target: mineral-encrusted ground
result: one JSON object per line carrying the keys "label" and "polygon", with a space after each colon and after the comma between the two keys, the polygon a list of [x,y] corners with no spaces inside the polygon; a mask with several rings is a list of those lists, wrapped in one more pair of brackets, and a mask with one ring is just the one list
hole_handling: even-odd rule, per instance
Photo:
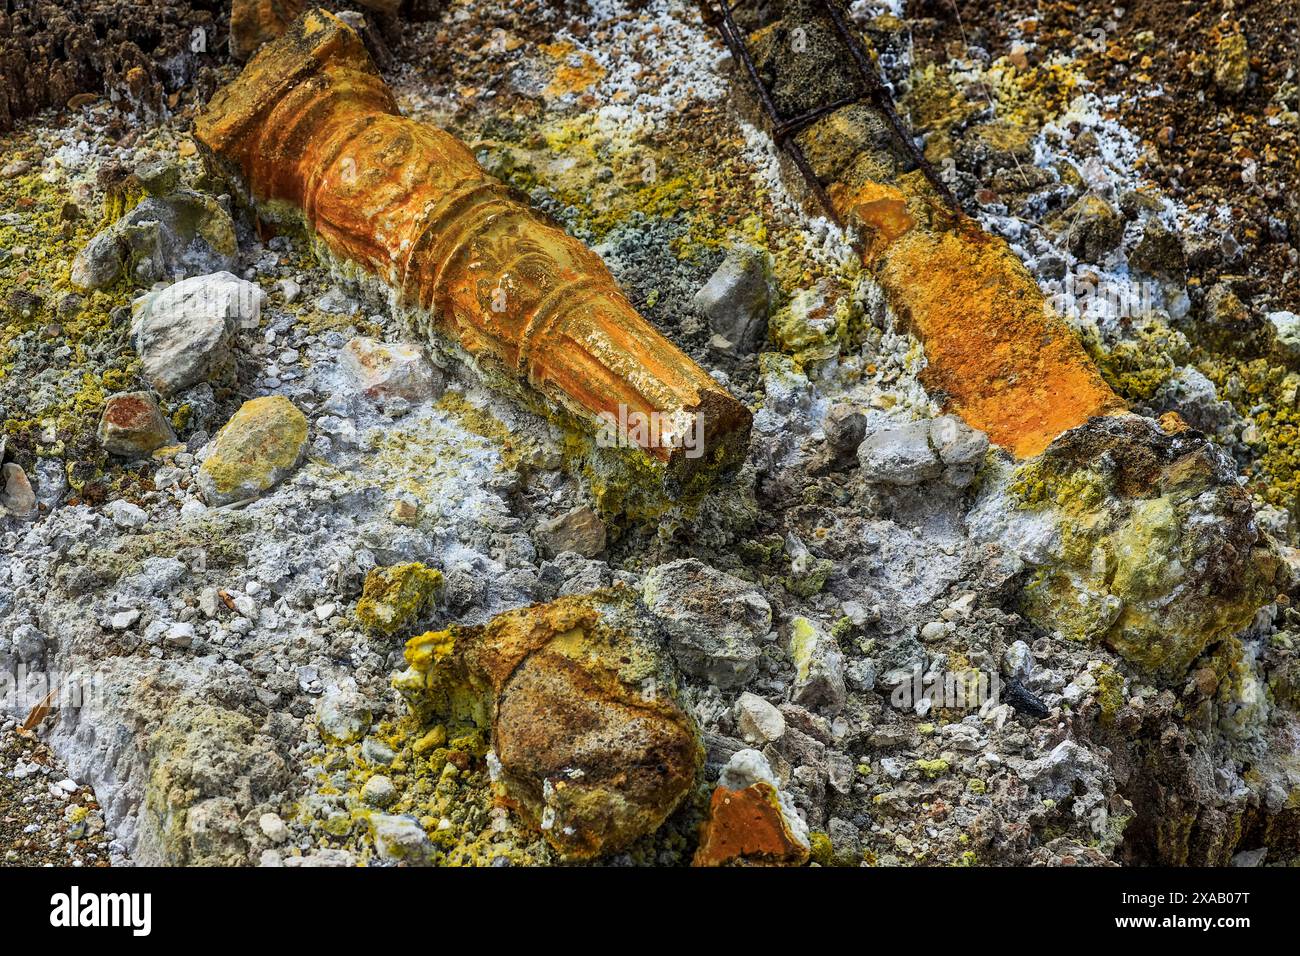
{"label": "mineral-encrusted ground", "polygon": [[[539,864],[561,859],[545,832],[548,792],[513,807],[484,713],[412,713],[392,682],[455,633],[509,611],[622,584],[658,623],[661,660],[704,748],[699,777],[663,825],[602,862],[675,865],[748,846],[766,862],[929,864],[1291,863],[1300,827],[1300,681],[1292,587],[1300,337],[1296,244],[1297,24],[1286,4],[957,4],[852,4],[851,12],[930,161],[987,230],[1006,239],[1137,417],[1089,424],[1027,462],[987,448],[920,385],[925,351],[892,316],[843,234],[811,203],[759,124],[742,75],[690,3],[449,3],[386,34],[392,61],[379,64],[407,114],[453,131],[480,160],[601,254],[637,309],[756,413],[747,464],[697,510],[646,527],[593,510],[592,476],[572,467],[563,430],[429,356],[385,306],[316,262],[304,237],[261,229],[203,168],[186,131],[196,111],[237,70],[219,44],[160,75],[163,107],[110,69],[80,78],[74,104],[21,121],[4,137],[0,173],[0,443],[0,666],[8,674],[85,673],[91,692],[38,721],[35,742],[15,732],[44,694],[33,685],[0,736],[0,859],[7,863],[344,864]],[[132,300],[185,274],[219,297],[226,269],[262,292],[229,301],[216,325],[170,327]],[[1000,700],[971,708],[905,697],[914,678],[974,671],[1001,680]],[[104,443],[100,427],[111,397],[146,393],[159,409],[130,405],[133,444]],[[205,219],[129,214],[193,195],[207,197]],[[89,247],[107,279],[74,289],[73,262]],[[702,826],[728,790],[746,795],[702,842]],[[72,95],[61,78],[14,116]],[[361,363],[378,341],[401,346],[391,361]],[[228,218],[237,248],[187,240],[221,235]],[[608,675],[592,679],[591,702],[611,692]],[[744,840],[724,827],[767,821]]]}

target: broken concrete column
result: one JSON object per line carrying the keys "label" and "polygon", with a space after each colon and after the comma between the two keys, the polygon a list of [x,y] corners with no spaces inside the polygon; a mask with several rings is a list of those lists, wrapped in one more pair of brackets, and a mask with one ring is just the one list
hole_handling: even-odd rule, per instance
{"label": "broken concrete column", "polygon": [[639,489],[649,482],[674,501],[706,486],[711,475],[740,463],[746,452],[751,413],[635,312],[598,256],[532,211],[510,188],[485,174],[464,144],[439,129],[403,117],[356,33],[339,19],[318,9],[305,13],[282,38],[265,47],[236,80],[216,95],[196,124],[195,135],[212,167],[232,180],[265,218],[304,222],[327,254],[391,298],[415,326],[490,380],[514,388],[524,400],[561,415],[595,446],[611,445],[630,458]]}
{"label": "broken concrete column", "polygon": [[487,758],[501,799],[543,833],[550,845],[566,859],[588,859],[621,849],[657,828],[680,804],[693,785],[704,756],[694,722],[678,698],[674,673],[654,622],[629,589],[618,587],[500,614],[486,625],[426,633],[407,642],[406,656],[409,666],[394,682],[417,715],[472,722],[491,731],[492,754]]}
{"label": "broken concrete column", "polygon": [[[1096,369],[1071,329],[1050,307],[1033,278],[1005,242],[984,232],[978,223],[948,205],[907,153],[882,109],[868,103],[850,51],[815,4],[793,1],[785,4],[785,17],[752,35],[749,46],[778,107],[789,118],[857,93],[865,99],[829,112],[794,137],[838,217],[861,234],[863,260],[896,314],[908,324],[925,346],[927,363],[922,382],[970,425],[1020,457],[1036,455],[1062,432],[1122,406]],[[796,29],[805,42],[791,42]]]}

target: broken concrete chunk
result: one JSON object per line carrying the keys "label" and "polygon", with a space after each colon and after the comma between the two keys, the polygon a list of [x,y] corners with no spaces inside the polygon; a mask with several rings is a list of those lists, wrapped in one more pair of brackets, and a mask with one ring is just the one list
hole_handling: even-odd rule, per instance
{"label": "broken concrete chunk", "polygon": [[340,357],[340,365],[362,391],[372,398],[398,397],[415,402],[430,398],[435,391],[436,373],[424,355],[421,347],[411,343],[384,343],[368,337],[356,337],[346,344]]}
{"label": "broken concrete chunk", "polygon": [[[264,216],[305,222],[327,253],[393,295],[395,304],[422,334],[523,398],[563,412],[579,426],[590,458],[633,462],[600,482],[602,507],[653,515],[702,495],[716,474],[736,468],[745,458],[752,413],[636,312],[598,256],[520,202],[513,191],[484,173],[467,147],[440,129],[402,117],[356,32],[335,16],[311,9],[253,59],[237,79],[217,94],[195,124],[195,136],[215,174],[235,180],[239,194],[255,197]],[[612,430],[617,441],[610,447],[601,439]],[[312,202],[302,207],[309,183]]]}
{"label": "broken concrete chunk", "polygon": [[198,474],[198,485],[208,505],[218,505],[259,497],[294,471],[305,453],[308,431],[306,417],[287,399],[280,395],[249,400],[244,404],[218,433]]}
{"label": "broken concrete chunk", "polygon": [[748,355],[757,350],[765,340],[772,296],[772,276],[767,254],[762,250],[740,246],[728,252],[722,263],[693,299],[694,305],[707,317],[711,331],[725,343],[724,350]]}
{"label": "broken concrete chunk", "polygon": [[155,399],[148,392],[131,392],[111,396],[106,402],[96,434],[102,447],[112,454],[127,458],[142,458],[163,446],[175,442],[176,438],[170,423],[162,413]]}
{"label": "broken concrete chunk", "polygon": [[789,642],[791,658],[797,668],[792,698],[794,702],[813,709],[836,713],[843,708],[846,698],[846,691],[843,654],[835,638],[812,621],[804,617],[795,617],[791,624]]}
{"label": "broken concrete chunk", "polygon": [[661,618],[669,635],[673,657],[685,673],[702,678],[723,690],[744,686],[756,673],[760,645],[771,629],[772,613],[769,603],[755,586],[693,559],[683,559],[653,568],[645,577],[642,586],[645,603],[652,613]]}
{"label": "broken concrete chunk", "polygon": [[259,287],[228,272],[219,272],[186,279],[138,299],[133,305],[132,336],[148,382],[163,395],[171,395],[203,381],[231,362],[230,339],[240,328],[256,327],[265,295]]}
{"label": "broken concrete chunk", "polygon": [[594,510],[587,506],[580,506],[562,515],[539,523],[536,532],[537,541],[548,554],[553,555],[568,551],[577,553],[588,558],[594,557],[605,550],[607,538],[606,524]]}
{"label": "broken concrete chunk", "polygon": [[808,830],[789,797],[783,792],[767,758],[757,750],[742,750],[735,753],[723,769],[711,799],[709,812],[693,862],[695,866],[750,865],[801,865],[807,862],[811,849]]}
{"label": "broken concrete chunk", "polygon": [[432,632],[407,642],[406,658],[410,666],[394,682],[419,717],[468,720],[491,731],[493,777],[503,801],[541,831],[550,845],[566,859],[583,860],[618,850],[654,830],[676,809],[692,786],[704,756],[695,725],[679,699],[672,667],[662,651],[656,625],[629,589],[618,587],[500,614],[485,625]]}

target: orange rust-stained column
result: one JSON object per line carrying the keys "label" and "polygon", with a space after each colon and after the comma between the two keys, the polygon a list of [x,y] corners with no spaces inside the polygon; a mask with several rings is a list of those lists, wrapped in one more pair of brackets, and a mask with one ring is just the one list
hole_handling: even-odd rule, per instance
{"label": "orange rust-stained column", "polygon": [[865,235],[864,262],[883,287],[891,306],[912,328],[925,346],[927,365],[920,378],[929,390],[946,397],[954,411],[1019,457],[1037,455],[1060,434],[1094,417],[1122,408],[1122,402],[1105,383],[1072,329],[1053,310],[1031,275],[1002,239],[987,234],[974,220],[943,207],[919,172],[900,177],[898,186],[869,182],[852,191],[833,184],[829,195],[841,216]]}
{"label": "orange rust-stained column", "polygon": [[751,413],[635,312],[598,256],[530,209],[513,190],[484,173],[463,143],[444,131],[403,117],[354,30],[318,8],[307,12],[279,39],[263,48],[236,80],[217,94],[196,123],[195,136],[209,159],[246,191],[263,216],[302,218],[334,258],[354,264],[390,287],[400,308],[491,377],[525,385],[552,400],[598,436],[617,432],[615,441],[680,481],[740,463],[747,447]]}
{"label": "orange rust-stained column", "polygon": [[[785,17],[749,36],[757,70],[772,91],[774,108],[790,114],[822,114],[793,137],[839,218],[862,236],[863,263],[879,284],[892,308],[923,342],[927,363],[920,380],[966,421],[1021,458],[1038,454],[1059,435],[1093,417],[1121,409],[1122,402],[1105,383],[1070,326],[1054,312],[1036,282],[1005,241],[986,233],[975,220],[948,207],[916,164],[885,106],[869,98],[855,69],[855,58],[820,3],[792,2],[784,5]],[[827,111],[826,106],[855,96],[862,99]],[[803,43],[791,42],[802,31]]]}

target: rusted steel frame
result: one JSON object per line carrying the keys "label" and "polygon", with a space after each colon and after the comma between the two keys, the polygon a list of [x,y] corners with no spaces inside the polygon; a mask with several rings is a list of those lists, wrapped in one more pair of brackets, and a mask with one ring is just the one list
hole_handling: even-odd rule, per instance
{"label": "rusted steel frame", "polygon": [[[735,57],[742,63],[770,124],[774,142],[785,149],[831,219],[838,224],[842,221],[809,163],[793,136],[817,120],[841,108],[862,101],[864,97],[846,97],[787,120],[781,117],[770,92],[763,81],[735,22],[729,0],[718,0],[720,11],[716,16],[708,2],[704,4],[706,21],[716,26]],[[948,206],[954,210],[961,209],[954,196],[927,160],[897,113],[891,96],[877,75],[866,48],[831,0],[818,0],[850,53],[865,88],[866,99],[884,115],[895,138],[906,151],[909,158]]]}
{"label": "rusted steel frame", "polygon": [[876,72],[869,54],[860,38],[847,22],[833,0],[817,0],[830,19],[849,50],[874,106],[885,115],[897,140],[907,150],[909,157],[951,209],[956,210],[960,208],[954,196],[926,159],[909,131],[898,115],[891,96]]}
{"label": "rusted steel frame", "polygon": [[743,65],[759,98],[761,106],[770,123],[774,140],[778,146],[785,149],[829,219],[838,225],[842,225],[840,218],[819,179],[808,162],[801,148],[793,138],[794,134],[839,105],[821,108],[790,120],[783,120],[758,72],[749,50],[734,21],[728,0],[719,0],[721,11],[719,30],[732,53]]}
{"label": "rusted steel frame", "polygon": [[403,116],[356,33],[338,18],[318,9],[305,12],[281,38],[263,47],[237,79],[218,93],[195,123],[195,137],[210,165],[265,215],[304,223],[334,259],[385,289],[416,326],[468,359],[492,380],[550,400],[598,440],[607,437],[669,480],[665,491],[698,489],[700,480],[744,460],[751,418],[749,411],[634,310],[599,256],[532,209],[518,192],[484,173],[466,146],[447,132]]}

